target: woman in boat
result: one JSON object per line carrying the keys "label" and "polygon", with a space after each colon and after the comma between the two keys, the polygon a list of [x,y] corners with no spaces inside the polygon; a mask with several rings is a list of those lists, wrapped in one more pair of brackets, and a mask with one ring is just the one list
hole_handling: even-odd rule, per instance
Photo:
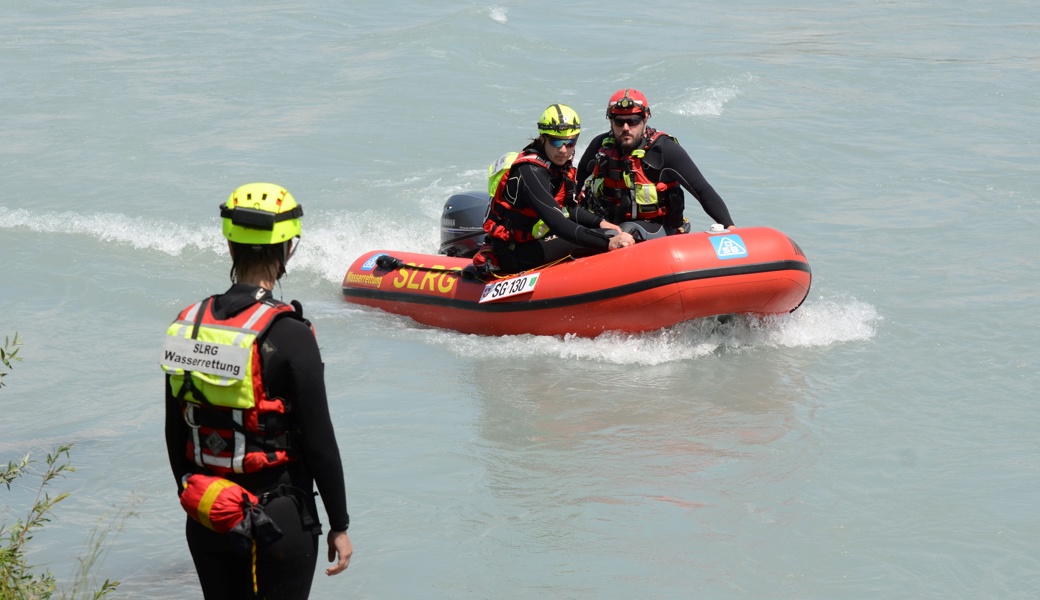
{"label": "woman in boat", "polygon": [[553,104],[543,112],[537,124],[539,135],[519,153],[511,153],[491,168],[491,202],[484,228],[491,255],[486,246],[474,259],[479,271],[490,259],[502,273],[513,273],[540,267],[567,258],[621,249],[635,244],[633,237],[618,227],[575,204],[576,179],[572,162],[580,129],[580,120],[574,109],[562,104]]}
{"label": "woman in boat", "polygon": [[[205,598],[307,598],[315,572],[321,530],[313,494],[316,483],[329,519],[328,560],[336,562],[325,574],[334,576],[347,568],[352,554],[342,464],[328,408],[322,360],[311,324],[303,318],[300,303],[285,304],[273,298],[272,289],[283,273],[301,232],[302,208],[283,187],[266,183],[252,183],[237,188],[220,210],[232,260],[231,289],[186,307],[168,329],[161,362],[166,374],[166,441],[170,465],[187,517],[186,537]],[[232,529],[221,527],[228,512],[240,522]],[[229,487],[235,492],[225,503],[221,495]]]}

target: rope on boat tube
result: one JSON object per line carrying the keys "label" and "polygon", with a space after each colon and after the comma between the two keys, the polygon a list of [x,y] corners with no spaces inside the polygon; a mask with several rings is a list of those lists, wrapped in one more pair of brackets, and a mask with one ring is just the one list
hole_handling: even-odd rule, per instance
{"label": "rope on boat tube", "polygon": [[[430,267],[411,265],[398,258],[384,254],[376,258],[376,265],[381,268],[388,270],[409,269],[419,271],[442,273],[454,275],[466,280],[481,281],[479,278],[463,269],[450,269]],[[493,273],[490,275],[496,279],[504,279],[522,275],[527,272],[540,270],[575,258],[569,255],[533,269],[529,269],[525,271],[503,275]]]}

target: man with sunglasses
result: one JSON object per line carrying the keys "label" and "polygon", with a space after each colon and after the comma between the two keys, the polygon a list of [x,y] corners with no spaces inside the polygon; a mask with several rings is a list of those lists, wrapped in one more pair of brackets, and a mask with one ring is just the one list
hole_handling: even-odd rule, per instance
{"label": "man with sunglasses", "polygon": [[651,113],[647,98],[638,90],[627,88],[616,92],[609,100],[606,114],[611,130],[594,138],[578,163],[576,180],[583,188],[581,204],[603,218],[614,222],[647,221],[662,225],[668,234],[688,233],[691,225],[684,217],[684,188],[695,196],[712,221],[731,229],[734,225],[725,202],[704,177],[688,154],[675,138],[646,125]]}
{"label": "man with sunglasses", "polygon": [[480,272],[489,259],[504,273],[513,273],[540,267],[570,256],[574,257],[624,248],[635,244],[634,238],[613,224],[576,205],[575,198],[575,170],[572,164],[577,139],[580,132],[580,120],[574,109],[562,104],[553,104],[543,112],[537,124],[539,135],[501,170],[497,162],[489,171],[491,200],[487,218],[483,226],[492,256],[488,256],[487,246],[477,253],[474,262]]}

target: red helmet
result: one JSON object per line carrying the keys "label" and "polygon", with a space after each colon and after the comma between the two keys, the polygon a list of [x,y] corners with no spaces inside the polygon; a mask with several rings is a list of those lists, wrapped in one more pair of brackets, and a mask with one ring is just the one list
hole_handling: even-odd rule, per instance
{"label": "red helmet", "polygon": [[630,88],[625,88],[614,93],[609,100],[606,115],[609,120],[613,115],[636,114],[641,114],[646,118],[650,117],[650,109],[648,101],[643,93],[637,90]]}

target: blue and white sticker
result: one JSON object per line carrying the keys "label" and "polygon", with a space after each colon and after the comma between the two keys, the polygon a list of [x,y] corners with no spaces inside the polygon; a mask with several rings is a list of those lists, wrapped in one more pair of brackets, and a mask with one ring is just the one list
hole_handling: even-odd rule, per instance
{"label": "blue and white sticker", "polygon": [[709,238],[713,246],[717,256],[721,260],[740,258],[748,256],[747,248],[740,236],[736,234],[730,234],[721,236],[712,236]]}
{"label": "blue and white sticker", "polygon": [[378,254],[371,257],[361,266],[361,271],[371,271],[375,267],[377,259],[382,256],[382,254]]}

